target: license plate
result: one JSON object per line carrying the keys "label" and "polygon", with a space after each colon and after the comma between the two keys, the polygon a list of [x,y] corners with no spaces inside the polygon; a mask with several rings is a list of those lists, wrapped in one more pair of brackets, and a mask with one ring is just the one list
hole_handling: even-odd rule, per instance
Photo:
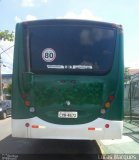
{"label": "license plate", "polygon": [[58,113],[58,117],[61,118],[77,118],[78,117],[78,113],[76,112],[69,112],[63,111],[59,111]]}

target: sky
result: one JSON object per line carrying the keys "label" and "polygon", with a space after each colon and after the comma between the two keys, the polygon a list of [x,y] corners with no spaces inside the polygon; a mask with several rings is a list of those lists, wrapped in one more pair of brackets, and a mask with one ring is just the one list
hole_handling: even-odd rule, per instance
{"label": "sky", "polygon": [[[63,18],[86,19],[107,22],[114,23],[122,25],[124,30],[124,56],[125,66],[133,68],[139,68],[139,22],[138,18],[139,12],[139,0],[0,0],[0,30],[6,30],[15,31],[15,27],[16,23],[24,21],[33,20],[48,19]],[[6,52],[2,54],[2,61],[5,67],[2,67],[2,73],[12,73],[13,51],[13,47]],[[4,50],[14,45],[14,42],[0,41],[0,54]]]}

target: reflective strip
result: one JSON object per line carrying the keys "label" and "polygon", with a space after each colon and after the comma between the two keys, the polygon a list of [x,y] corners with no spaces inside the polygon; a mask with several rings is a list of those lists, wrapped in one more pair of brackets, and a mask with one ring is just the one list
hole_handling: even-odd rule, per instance
{"label": "reflective strip", "polygon": [[45,126],[39,126],[39,128],[43,129],[47,127]]}
{"label": "reflective strip", "polygon": [[32,128],[39,128],[39,126],[37,125],[32,125]]}
{"label": "reflective strip", "polygon": [[95,130],[95,128],[90,128],[92,127],[88,128],[88,130]]}
{"label": "reflective strip", "polygon": [[95,130],[102,131],[102,128],[95,128]]}
{"label": "reflective strip", "polygon": [[40,129],[47,128],[45,126],[33,125],[32,124],[32,128],[42,128]]}
{"label": "reflective strip", "polygon": [[97,128],[89,127],[88,130],[91,131],[101,131],[103,129],[101,128]]}

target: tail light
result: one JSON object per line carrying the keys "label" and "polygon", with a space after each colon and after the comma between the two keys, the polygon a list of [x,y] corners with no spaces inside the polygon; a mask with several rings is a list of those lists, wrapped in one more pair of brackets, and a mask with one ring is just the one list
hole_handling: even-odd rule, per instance
{"label": "tail light", "polygon": [[24,93],[21,95],[24,101],[24,105],[27,107],[30,107],[31,105],[30,101],[26,98],[28,98],[26,93]]}
{"label": "tail light", "polygon": [[105,114],[107,109],[111,107],[111,104],[115,97],[112,95],[111,94],[108,98],[108,100],[104,103],[104,107],[102,108],[100,112],[102,113],[100,114]]}
{"label": "tail light", "polygon": [[105,108],[110,108],[111,104],[110,102],[106,102],[104,105]]}
{"label": "tail light", "polygon": [[26,100],[24,102],[25,106],[30,107],[31,105],[30,101]]}
{"label": "tail light", "polygon": [[100,114],[105,114],[106,112],[106,111],[103,107],[100,112],[102,113]]}
{"label": "tail light", "polygon": [[112,95],[111,94],[108,98],[110,102],[114,100],[114,96]]}

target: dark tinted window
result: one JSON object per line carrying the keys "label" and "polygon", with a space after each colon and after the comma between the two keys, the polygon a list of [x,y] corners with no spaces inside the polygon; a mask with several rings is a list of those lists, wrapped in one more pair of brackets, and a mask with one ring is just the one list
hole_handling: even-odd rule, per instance
{"label": "dark tinted window", "polygon": [[29,27],[30,46],[31,68],[32,72],[39,73],[67,73],[82,73],[80,74],[89,73],[106,73],[111,69],[113,61],[115,45],[115,29],[102,28],[90,26],[74,26],[76,25],[70,26],[52,26],[41,26]]}

